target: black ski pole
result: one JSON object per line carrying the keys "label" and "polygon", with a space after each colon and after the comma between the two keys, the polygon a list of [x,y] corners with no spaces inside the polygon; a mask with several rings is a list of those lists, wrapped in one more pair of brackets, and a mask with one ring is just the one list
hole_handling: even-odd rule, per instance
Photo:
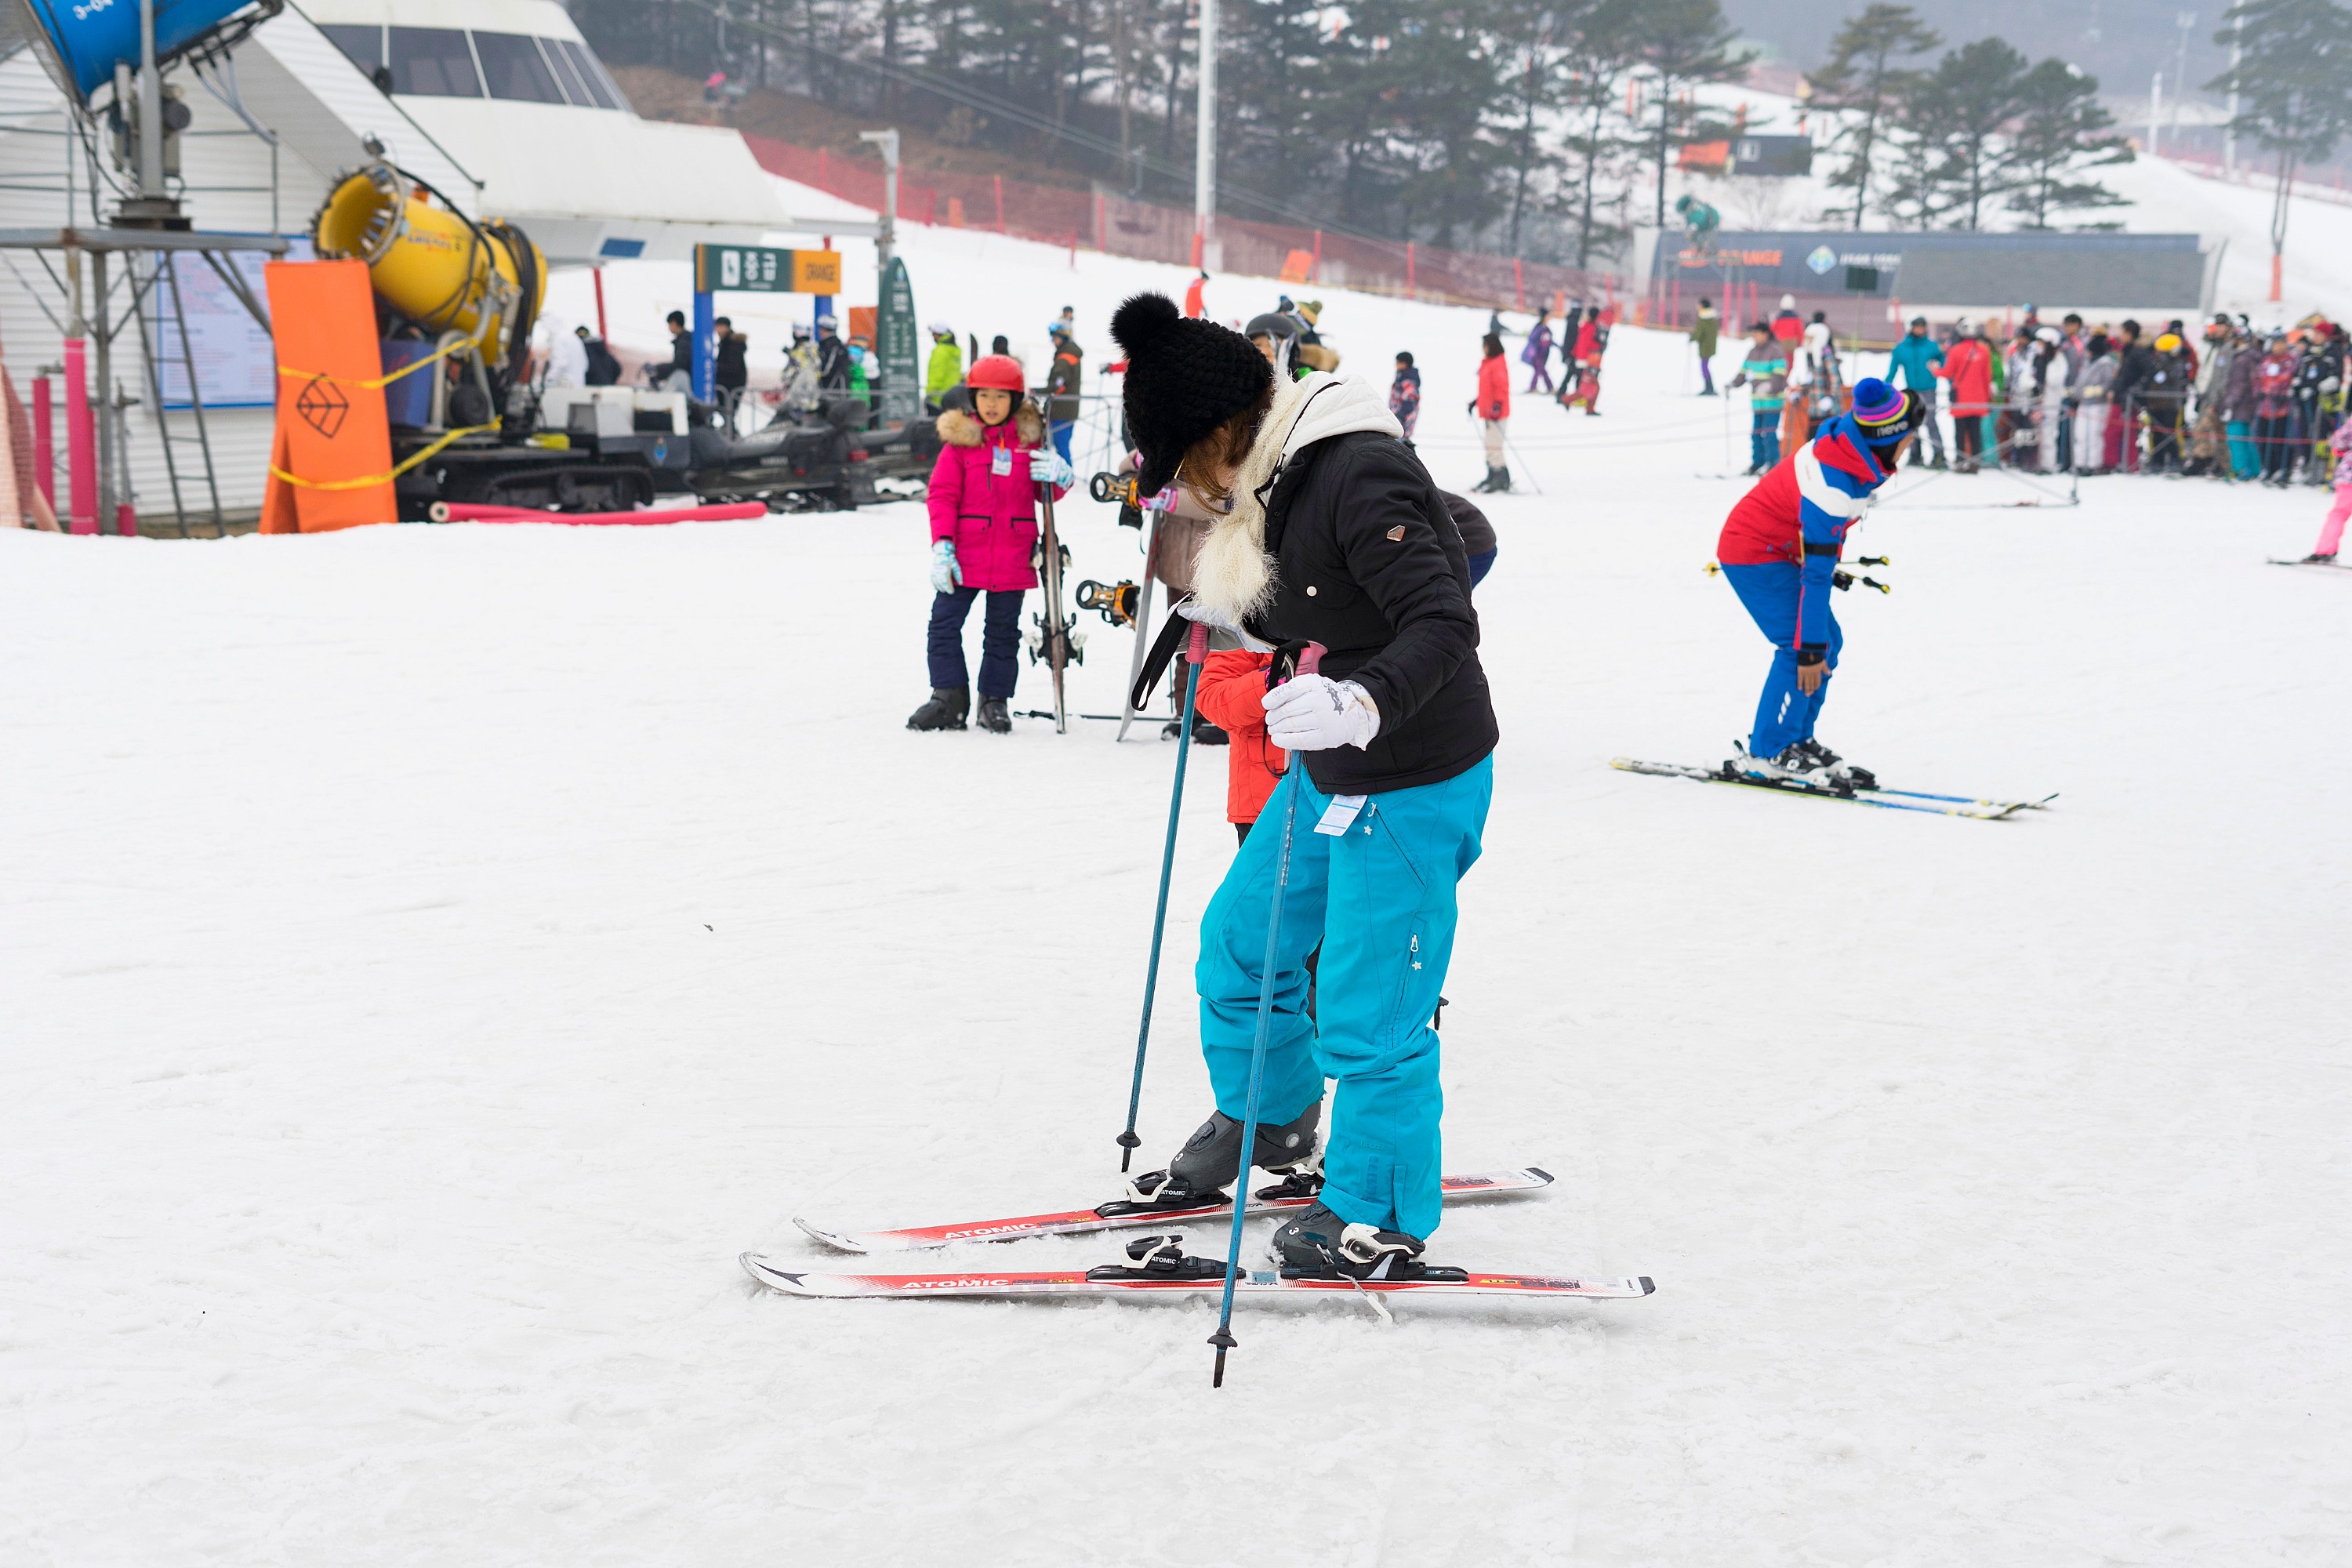
{"label": "black ski pole", "polygon": [[[1264,1060],[1269,1036],[1283,902],[1286,894],[1302,766],[1297,752],[1290,752],[1286,761],[1285,786],[1286,796],[1274,892],[1269,915],[1267,941],[1262,969],[1261,994],[1243,1128],[1226,1268],[1217,1331],[1208,1341],[1215,1349],[1212,1387],[1222,1387],[1227,1352],[1237,1345],[1230,1327],[1258,1116]],[[1310,641],[1297,661],[1295,675],[1314,675],[1325,647]]]}
{"label": "black ski pole", "polygon": [[1116,1141],[1122,1147],[1121,1172],[1126,1173],[1139,1141],[1136,1129],[1172,872],[1172,859],[1180,820],[1198,682],[1207,647],[1208,628],[1197,621],[1192,626],[1186,651],[1187,670],[1183,702],[1179,717],[1179,746],[1154,917],[1129,1106],[1125,1129]]}

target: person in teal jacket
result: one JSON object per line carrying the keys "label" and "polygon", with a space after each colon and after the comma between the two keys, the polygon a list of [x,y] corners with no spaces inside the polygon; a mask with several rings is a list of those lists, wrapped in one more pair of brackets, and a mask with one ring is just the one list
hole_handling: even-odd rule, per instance
{"label": "person in teal jacket", "polygon": [[942,395],[961,382],[962,374],[962,356],[952,326],[944,321],[934,321],[929,327],[935,342],[928,362],[924,387],[924,395],[928,411],[934,415],[940,412]]}
{"label": "person in teal jacket", "polygon": [[1945,362],[1945,347],[1930,335],[1925,316],[1913,318],[1905,335],[1891,352],[1887,380],[1919,396],[1926,407],[1925,427],[1934,452],[1931,464],[1927,462],[1915,442],[1911,455],[1912,466],[1948,467],[1941,430],[1935,415],[1939,383],[1935,371]]}

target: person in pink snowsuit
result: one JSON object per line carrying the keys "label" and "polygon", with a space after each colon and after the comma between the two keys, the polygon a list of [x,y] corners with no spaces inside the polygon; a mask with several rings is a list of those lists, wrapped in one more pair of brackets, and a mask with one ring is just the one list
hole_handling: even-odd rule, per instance
{"label": "person in pink snowsuit", "polygon": [[2305,559],[2308,563],[2334,563],[2347,521],[2352,519],[2352,418],[2340,423],[2332,439],[2334,500],[2312,554]]}
{"label": "person in pink snowsuit", "polygon": [[1007,702],[1015,689],[1020,607],[1024,592],[1039,584],[1033,561],[1040,535],[1036,499],[1042,484],[1059,500],[1075,479],[1068,463],[1045,442],[1045,427],[1034,405],[1025,400],[1022,366],[1006,355],[988,355],[976,362],[967,378],[971,409],[945,408],[936,424],[942,446],[929,488],[933,603],[927,639],[932,696],[907,721],[914,730],[963,730],[971,711],[970,675],[963,647],[963,626],[974,601],[986,595],[978,719],[982,729],[1003,734],[1011,729]]}

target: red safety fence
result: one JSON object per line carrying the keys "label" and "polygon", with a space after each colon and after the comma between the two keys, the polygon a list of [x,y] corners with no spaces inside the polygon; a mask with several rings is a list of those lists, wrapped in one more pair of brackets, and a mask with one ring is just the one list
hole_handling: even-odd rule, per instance
{"label": "red safety fence", "polygon": [[[1617,301],[1623,285],[1611,274],[1520,259],[1360,237],[1221,216],[1215,227],[1221,271],[1271,278],[1303,286],[1342,287],[1442,303],[1528,310],[1565,299]],[[933,172],[919,182],[901,176],[897,216],[900,222],[987,230],[1033,240],[1180,265],[1196,263],[1194,214],[1122,196],[992,176]],[[883,166],[877,159],[841,155],[744,132],[745,142],[767,172],[877,211],[883,201]]]}

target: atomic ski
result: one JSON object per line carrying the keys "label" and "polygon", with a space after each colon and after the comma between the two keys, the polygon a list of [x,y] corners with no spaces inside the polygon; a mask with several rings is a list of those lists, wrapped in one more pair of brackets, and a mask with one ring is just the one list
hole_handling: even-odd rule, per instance
{"label": "atomic ski", "polygon": [[[740,1256],[741,1266],[755,1281],[777,1292],[814,1299],[871,1299],[948,1296],[997,1298],[1038,1296],[1215,1294],[1223,1290],[1225,1269],[1223,1259],[1191,1258],[1161,1247],[1151,1251],[1140,1266],[1111,1265],[1093,1268],[1025,1272],[971,1271],[924,1274],[822,1274],[792,1268],[788,1261],[749,1253]],[[1412,1293],[1574,1299],[1640,1299],[1655,1291],[1650,1278],[1592,1279],[1417,1266],[1403,1277],[1359,1279],[1346,1275],[1252,1268],[1236,1274],[1236,1294],[1401,1295]]]}
{"label": "atomic ski", "polygon": [[[859,1231],[831,1231],[797,1217],[793,1223],[814,1239],[842,1251],[869,1253],[931,1249],[963,1242],[1008,1240],[1034,1237],[1079,1234],[1229,1215],[1233,1205],[1228,1197],[1217,1203],[1176,1208],[1155,1208],[1146,1205],[1115,1201],[1095,1208],[927,1226]],[[1442,1179],[1442,1193],[1446,1202],[1538,1189],[1549,1184],[1554,1177],[1538,1167],[1453,1175]],[[1316,1191],[1287,1182],[1254,1192],[1245,1212],[1255,1215],[1301,1209],[1314,1202]]]}
{"label": "atomic ski", "polygon": [[2003,819],[2017,811],[2046,809],[2056,794],[2032,800],[2003,801],[1881,787],[1843,789],[1798,781],[1755,778],[1735,772],[1727,763],[1712,768],[1640,761],[1620,757],[1612,760],[1612,766],[1622,771],[1734,784],[1860,804],[1882,808],[1923,812],[1987,820]]}
{"label": "atomic ski", "polygon": [[1058,732],[1066,732],[1067,710],[1066,689],[1067,666],[1082,660],[1083,634],[1073,633],[1063,599],[1063,581],[1070,552],[1058,538],[1052,486],[1040,480],[1035,489],[1043,516],[1034,560],[1042,588],[1043,612],[1034,617],[1034,626],[1028,640],[1031,663],[1044,662],[1049,667],[1053,690],[1053,717]]}

